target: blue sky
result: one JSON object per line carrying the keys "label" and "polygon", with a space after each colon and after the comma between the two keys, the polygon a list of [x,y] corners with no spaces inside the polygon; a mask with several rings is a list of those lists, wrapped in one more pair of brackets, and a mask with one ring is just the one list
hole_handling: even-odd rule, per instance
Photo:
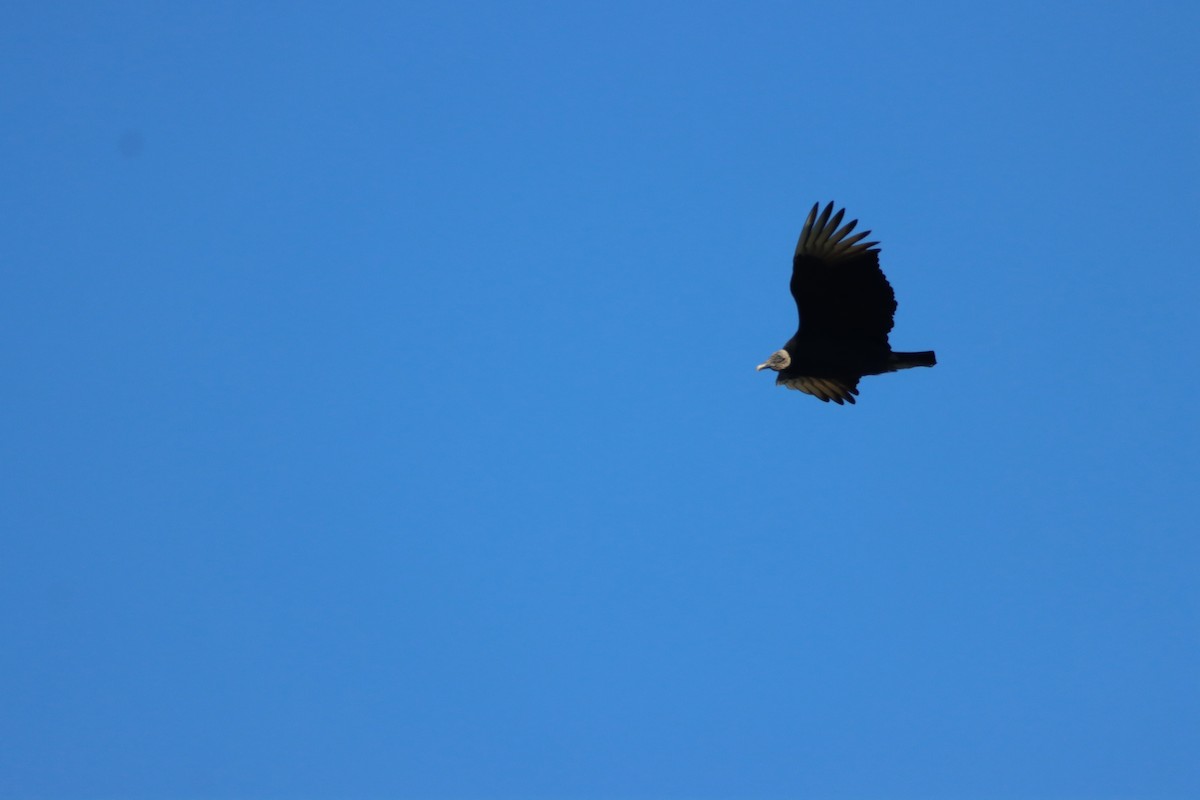
{"label": "blue sky", "polygon": [[[16,798],[1181,798],[1200,795],[1196,346],[1200,6],[1189,3],[350,3],[8,3],[0,13],[0,335],[1,339],[0,796]],[[900,303],[893,346],[938,351],[938,368],[864,380],[859,405],[839,408],[778,388],[752,369],[795,330],[787,283],[795,237],[811,203],[835,199],[875,232]]]}

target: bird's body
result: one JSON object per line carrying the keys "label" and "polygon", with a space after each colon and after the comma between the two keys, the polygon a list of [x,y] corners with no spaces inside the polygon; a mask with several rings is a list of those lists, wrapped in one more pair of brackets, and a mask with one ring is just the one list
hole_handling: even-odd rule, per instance
{"label": "bird's body", "polygon": [[863,376],[880,374],[918,366],[932,366],[937,363],[933,351],[909,353],[892,352],[888,339],[897,306],[892,288],[879,267],[877,242],[862,242],[869,230],[850,236],[858,220],[839,228],[845,210],[833,214],[832,202],[818,215],[819,204],[814,205],[804,226],[795,251],[790,288],[798,309],[801,324],[795,335],[758,368],[776,370],[778,384],[810,394],[826,402],[855,403],[858,382]]}

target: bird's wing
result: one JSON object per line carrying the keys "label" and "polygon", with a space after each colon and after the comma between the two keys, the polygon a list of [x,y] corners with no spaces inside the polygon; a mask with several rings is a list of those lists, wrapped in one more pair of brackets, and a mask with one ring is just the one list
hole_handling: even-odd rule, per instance
{"label": "bird's wing", "polygon": [[814,204],[797,243],[790,286],[800,317],[799,334],[804,336],[844,338],[875,342],[887,346],[897,304],[891,287],[879,266],[877,241],[862,242],[871,231],[850,235],[857,224],[855,219],[839,229],[845,209],[833,214],[833,203],[829,203],[818,216],[819,204]]}
{"label": "bird's wing", "polygon": [[859,381],[859,377],[850,377],[832,378],[801,376],[786,378],[780,377],[776,379],[778,384],[785,386],[789,389],[797,390],[816,397],[824,402],[833,401],[840,405],[845,402],[856,404],[855,396],[859,394],[857,387]]}

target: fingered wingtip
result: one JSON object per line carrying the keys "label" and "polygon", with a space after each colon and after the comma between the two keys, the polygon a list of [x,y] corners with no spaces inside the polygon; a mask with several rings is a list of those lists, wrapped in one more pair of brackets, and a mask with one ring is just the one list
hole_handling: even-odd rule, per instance
{"label": "fingered wingtip", "polygon": [[832,261],[856,257],[865,253],[878,252],[877,241],[859,243],[870,234],[869,230],[850,235],[859,222],[856,218],[842,225],[846,212],[845,208],[835,211],[836,205],[832,200],[822,210],[819,203],[815,203],[805,222],[796,246],[795,257],[806,256]]}

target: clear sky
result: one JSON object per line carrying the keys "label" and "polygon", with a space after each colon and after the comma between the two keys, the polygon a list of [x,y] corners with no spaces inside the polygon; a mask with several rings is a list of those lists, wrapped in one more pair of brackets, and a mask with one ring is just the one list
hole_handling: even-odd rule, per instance
{"label": "clear sky", "polygon": [[[1190,2],[818,3],[53,3],[9,1],[0,11],[0,798],[370,799],[1183,798],[1200,797],[1200,569],[1196,226],[1200,213],[1200,4]],[[793,244],[811,203],[830,199],[874,230],[900,303],[893,346],[938,351],[938,367],[864,380],[858,406],[837,407],[781,388],[753,368],[795,331],[788,283]]]}

